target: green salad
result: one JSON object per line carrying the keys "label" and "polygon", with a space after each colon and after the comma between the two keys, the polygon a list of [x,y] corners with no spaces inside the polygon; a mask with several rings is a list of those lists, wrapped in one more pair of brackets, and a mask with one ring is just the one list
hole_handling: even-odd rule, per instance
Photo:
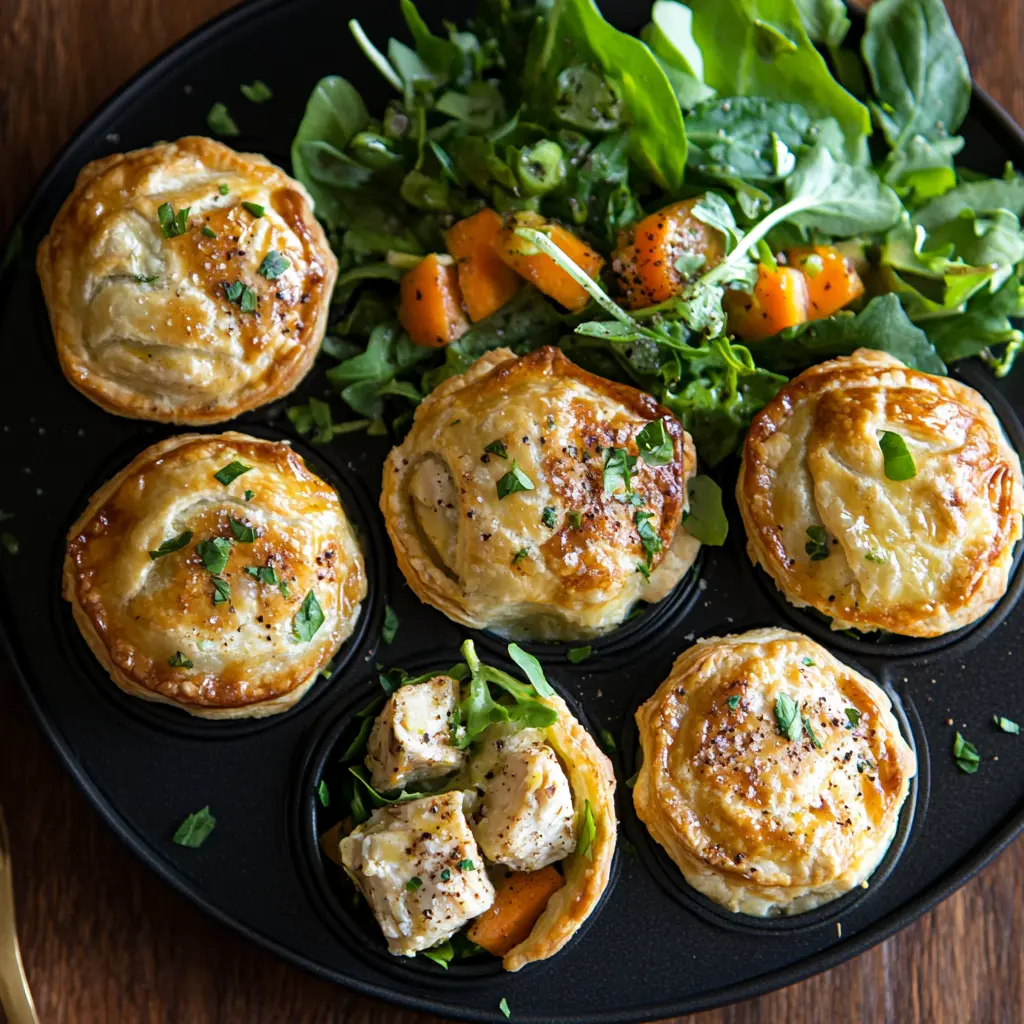
{"label": "green salad", "polygon": [[[835,0],[656,0],[638,37],[609,25],[591,0],[481,0],[474,20],[433,32],[411,0],[400,0],[408,39],[372,40],[354,19],[351,33],[393,94],[385,106],[371,110],[348,80],[333,75],[318,82],[292,144],[293,170],[311,194],[341,265],[324,352],[339,405],[315,398],[288,411],[295,428],[321,443],[351,428],[401,435],[417,403],[437,384],[499,345],[520,353],[551,343],[589,370],[649,391],[681,420],[710,466],[736,451],[752,417],[791,376],[812,364],[864,347],[885,350],[915,368],[941,375],[956,360],[979,355],[998,376],[1008,372],[1024,338],[1010,320],[1023,312],[1024,179],[1008,166],[1000,177],[988,178],[954,163],[965,142],[957,133],[970,105],[971,81],[964,55],[941,0],[879,0],[868,13],[863,38],[851,42],[845,7]],[[487,252],[474,248],[488,223]]]}

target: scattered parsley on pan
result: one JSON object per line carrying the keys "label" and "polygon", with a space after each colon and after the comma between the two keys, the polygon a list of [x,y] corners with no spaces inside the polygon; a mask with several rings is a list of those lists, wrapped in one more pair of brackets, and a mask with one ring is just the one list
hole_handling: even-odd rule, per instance
{"label": "scattered parsley on pan", "polygon": [[480,661],[471,640],[464,642],[459,665],[413,677],[400,668],[380,672],[383,693],[357,712],[342,740],[343,752],[328,769],[332,797],[318,808],[322,850],[347,872],[385,933],[392,955],[423,955],[444,970],[465,957],[497,955],[509,971],[556,954],[594,909],[607,882],[615,844],[614,775],[609,761],[552,688],[536,658],[512,643],[508,654],[528,682]]}
{"label": "scattered parsley on pan", "polygon": [[[403,433],[415,405],[435,386],[499,344],[521,352],[553,342],[586,368],[647,390],[680,417],[709,465],[735,451],[751,418],[790,374],[858,347],[882,348],[915,368],[942,375],[947,362],[978,355],[999,375],[1007,373],[1024,338],[1010,321],[1023,313],[1024,181],[1012,168],[992,179],[955,164],[972,85],[964,56],[941,0],[880,0],[870,8],[860,48],[845,44],[849,20],[817,5],[728,0],[657,0],[638,39],[607,24],[591,0],[512,6],[481,0],[475,19],[435,35],[410,0],[401,0],[409,40],[371,41],[356,20],[350,24],[357,43],[394,92],[386,107],[370,111],[352,84],[334,75],[317,83],[291,146],[295,173],[311,192],[342,266],[325,353],[337,362],[327,376],[344,404],[371,433]],[[864,103],[837,81],[862,82]],[[330,414],[316,420],[322,438],[332,430]]]}

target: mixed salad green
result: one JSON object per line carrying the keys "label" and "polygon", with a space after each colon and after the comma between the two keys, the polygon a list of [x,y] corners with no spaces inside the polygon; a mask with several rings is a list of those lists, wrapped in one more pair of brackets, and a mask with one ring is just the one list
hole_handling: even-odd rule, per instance
{"label": "mixed salad green", "polygon": [[[481,0],[475,19],[432,32],[411,0],[399,2],[412,42],[371,40],[355,20],[350,25],[359,46],[394,91],[385,108],[370,112],[354,86],[338,76],[317,83],[292,145],[293,171],[311,192],[341,266],[324,353],[335,362],[327,379],[358,420],[336,424],[329,404],[317,398],[288,412],[297,428],[322,443],[341,431],[365,427],[372,433],[403,432],[417,402],[437,384],[499,344],[519,353],[553,343],[586,368],[651,392],[682,420],[707,464],[734,453],[751,418],[794,372],[862,346],[888,351],[912,366],[941,375],[949,362],[978,355],[1000,376],[1009,370],[1024,338],[1010,320],[1024,313],[1023,178],[1011,168],[993,179],[954,164],[972,89],[968,67],[941,0],[880,0],[870,9],[860,43],[849,42],[850,22],[839,0],[657,0],[639,37],[608,24],[592,0]],[[591,300],[580,312],[568,312],[530,285],[441,349],[413,345],[397,318],[399,280],[427,254],[445,252],[445,230],[486,206],[503,216],[529,210],[566,227],[607,258],[625,230],[672,201],[695,197],[692,215],[722,233],[726,251],[714,265],[684,253],[675,264],[686,284],[667,301],[628,311],[618,299],[610,258],[600,282],[583,273],[542,227],[516,227],[524,252],[546,253],[585,289]],[[856,259],[867,289],[849,308],[743,345],[731,334],[723,302],[728,291],[749,291],[781,250],[837,242]]]}

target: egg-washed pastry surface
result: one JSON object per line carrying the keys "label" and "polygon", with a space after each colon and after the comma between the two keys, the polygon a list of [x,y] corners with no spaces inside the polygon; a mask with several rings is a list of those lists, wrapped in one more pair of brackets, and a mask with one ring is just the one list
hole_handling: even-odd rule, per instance
{"label": "egg-washed pastry surface", "polygon": [[808,369],[792,381],[754,418],[746,442],[736,490],[751,559],[765,569],[791,604],[812,607],[831,618],[834,629],[883,630],[916,637],[934,637],[969,624],[987,613],[1006,590],[1024,507],[1020,464],[989,404],[973,389],[957,381],[914,371],[887,354],[863,349]]}
{"label": "egg-washed pastry surface", "polygon": [[[609,760],[546,682],[536,661],[543,691],[479,662],[470,641],[463,648],[468,662],[447,675],[428,675],[408,680],[389,697],[372,724],[364,749],[357,740],[349,753],[364,764],[355,766],[348,833],[339,838],[333,830],[325,835],[327,854],[340,863],[365,896],[393,954],[410,956],[422,951],[447,961],[464,949],[497,955],[510,972],[557,953],[591,914],[607,886],[615,844],[614,775]],[[378,805],[367,818],[366,807]]]}
{"label": "egg-washed pastry surface", "polygon": [[70,531],[64,566],[64,591],[83,636],[114,682],[130,695],[173,705],[205,718],[259,717],[282,712],[299,700],[354,628],[367,588],[363,557],[335,490],[311,472],[287,443],[267,441],[237,433],[179,436],[149,447],[97,492]]}
{"label": "egg-washed pastry surface", "polygon": [[338,266],[304,188],[260,155],[239,153],[209,138],[189,137],[174,142],[103,158],[86,165],[39,248],[37,265],[64,374],[77,389],[109,412],[130,417],[186,424],[218,423],[291,392],[313,364],[324,330]]}
{"label": "egg-washed pastry surface", "polygon": [[916,764],[882,689],[801,634],[772,628],[702,640],[678,657],[669,676],[636,714],[644,759],[632,794],[637,814],[694,888],[731,911],[762,917],[800,913],[829,902],[868,879],[890,846]]}
{"label": "egg-washed pastry surface", "polygon": [[656,601],[666,596],[691,566],[699,545],[679,524],[686,505],[686,483],[696,467],[693,443],[680,424],[648,395],[584,371],[550,346],[518,358],[505,348],[483,355],[466,373],[443,382],[417,408],[412,429],[385,462],[381,506],[399,565],[418,597],[465,626],[492,629],[504,635],[549,640],[592,638],[621,624],[637,600]]}

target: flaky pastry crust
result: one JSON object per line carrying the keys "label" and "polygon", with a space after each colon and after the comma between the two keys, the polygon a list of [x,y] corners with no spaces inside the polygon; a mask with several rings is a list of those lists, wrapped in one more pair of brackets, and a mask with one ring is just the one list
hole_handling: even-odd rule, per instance
{"label": "flaky pastry crust", "polygon": [[[637,814],[694,888],[731,911],[760,916],[797,914],[826,903],[866,881],[891,844],[917,760],[902,736],[887,696],[879,687],[802,634],[771,628],[702,640],[678,657],[669,676],[636,714],[644,759],[632,794]],[[782,733],[783,696],[795,702],[794,738]]]}
{"label": "flaky pastry crust", "polygon": [[[311,472],[289,445],[231,432],[218,435],[183,434],[149,447],[98,491],[69,532],[62,589],[84,638],[115,684],[131,696],[173,705],[202,718],[262,717],[286,710],[300,699],[354,628],[367,587],[363,558],[336,492]],[[315,594],[325,620],[307,641],[297,636],[296,617],[310,591]],[[215,537],[231,541],[225,567],[215,575],[204,561],[202,544]],[[214,475],[236,460],[250,468],[226,485]],[[228,597],[216,603],[218,579],[227,585]],[[161,555],[161,546],[173,541],[181,545]]]}
{"label": "flaky pastry crust", "polygon": [[[678,524],[686,505],[686,483],[696,467],[693,443],[680,424],[648,395],[581,370],[556,348],[546,347],[520,358],[503,348],[484,355],[463,374],[443,382],[418,406],[411,431],[385,462],[380,505],[400,568],[419,598],[465,626],[493,629],[504,635],[549,640],[571,640],[595,636],[620,625],[637,600],[661,600],[686,573],[699,546]],[[649,422],[661,419],[675,451],[671,463],[654,467],[638,461],[631,488],[644,499],[638,507],[604,492],[602,448],[621,448],[636,456],[636,436]],[[639,509],[660,542],[649,584],[638,567],[646,558],[635,516]],[[513,462],[534,487],[499,497],[498,481],[513,469]],[[504,454],[484,450],[495,442],[502,444]]]}
{"label": "flaky pastry crust", "polygon": [[[324,331],[338,266],[304,187],[259,155],[239,153],[209,138],[187,137],[174,142],[102,158],[86,165],[37,252],[37,265],[63,371],[72,385],[108,412],[129,417],[192,425],[221,422],[286,395],[300,382],[314,362]],[[188,207],[187,231],[166,238],[157,211],[167,202],[176,214]],[[273,251],[288,262],[283,269],[264,262]]]}
{"label": "flaky pastry crust", "polygon": [[[792,605],[812,607],[831,618],[834,629],[884,630],[915,637],[935,637],[969,624],[986,614],[1006,591],[1024,505],[1020,463],[990,406],[975,390],[955,380],[914,371],[887,354],[862,349],[811,368],[790,382],[754,419],[746,440],[736,493],[747,534],[749,558],[767,572]],[[888,480],[879,439],[886,430],[903,437],[916,465],[916,475],[906,480]],[[826,547],[813,544],[815,531]]]}

